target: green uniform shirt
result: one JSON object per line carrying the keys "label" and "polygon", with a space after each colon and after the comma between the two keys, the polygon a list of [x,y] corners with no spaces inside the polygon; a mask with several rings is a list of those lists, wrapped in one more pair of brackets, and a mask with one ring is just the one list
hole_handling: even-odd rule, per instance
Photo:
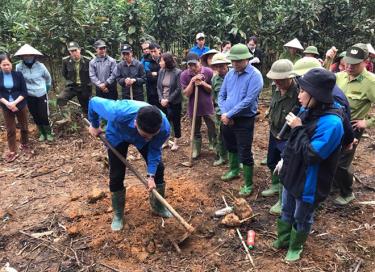
{"label": "green uniform shirt", "polygon": [[214,75],[212,78],[211,82],[212,82],[213,97],[214,99],[215,111],[216,115],[221,115],[221,113],[220,109],[218,105],[218,98],[220,90],[221,87],[224,80],[224,77],[222,77],[218,75]]}
{"label": "green uniform shirt", "polygon": [[81,84],[80,75],[80,59],[78,60],[74,60],[75,69],[76,75],[76,84],[80,85]]}
{"label": "green uniform shirt", "polygon": [[290,60],[293,64],[297,61],[302,58],[301,55],[297,54],[294,56],[291,55],[289,51],[285,51],[280,55],[279,59],[286,59]]}
{"label": "green uniform shirt", "polygon": [[351,110],[351,120],[360,120],[367,119],[367,126],[370,127],[375,125],[375,116],[369,117],[367,115],[370,110],[372,103],[375,103],[375,75],[365,69],[362,73],[352,80],[350,82],[348,73],[344,71],[336,74],[336,84],[341,88],[348,99]]}
{"label": "green uniform shirt", "polygon": [[[285,122],[285,118],[289,112],[291,112],[294,106],[298,104],[298,91],[297,86],[293,79],[293,83],[283,96],[278,88],[272,91],[272,95],[270,104],[269,115],[270,131],[275,138],[282,128]],[[289,133],[286,133],[283,139],[284,140],[288,139]]]}

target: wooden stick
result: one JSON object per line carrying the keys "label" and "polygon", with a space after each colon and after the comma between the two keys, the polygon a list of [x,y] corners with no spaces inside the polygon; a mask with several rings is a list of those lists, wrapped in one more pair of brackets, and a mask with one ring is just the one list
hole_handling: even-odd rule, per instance
{"label": "wooden stick", "polygon": [[[141,182],[147,187],[148,187],[148,183],[146,180],[135,167],[134,167],[110,144],[103,134],[99,134],[99,136],[98,136],[103,142],[125,165],[130,171],[132,171],[139,180]],[[195,230],[194,227],[187,223],[177,212],[158,192],[156,189],[152,189],[151,193],[162,203],[164,207],[166,207],[183,226],[191,233]],[[90,123],[85,117],[84,119],[85,123],[89,125],[90,125]]]}
{"label": "wooden stick", "polygon": [[113,271],[118,272],[123,272],[119,270],[110,266],[103,263],[97,263],[97,264],[107,268]]}
{"label": "wooden stick", "polygon": [[190,138],[190,153],[189,157],[188,166],[192,166],[193,157],[194,139],[195,130],[196,122],[197,109],[198,99],[198,92],[199,90],[197,85],[195,86],[194,99],[193,114],[192,118],[192,122]]}
{"label": "wooden stick", "polygon": [[79,107],[81,107],[81,105],[71,100],[68,100],[68,102]]}

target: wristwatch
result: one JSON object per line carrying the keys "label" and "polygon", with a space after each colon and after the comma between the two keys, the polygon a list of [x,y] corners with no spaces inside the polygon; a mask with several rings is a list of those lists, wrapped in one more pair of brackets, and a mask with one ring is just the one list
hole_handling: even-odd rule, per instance
{"label": "wristwatch", "polygon": [[146,177],[149,178],[154,178],[155,176],[156,175],[149,174],[148,173]]}

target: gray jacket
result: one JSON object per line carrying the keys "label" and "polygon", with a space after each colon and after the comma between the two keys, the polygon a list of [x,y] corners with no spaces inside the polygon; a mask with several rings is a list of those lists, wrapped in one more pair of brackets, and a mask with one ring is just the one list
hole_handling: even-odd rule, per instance
{"label": "gray jacket", "polygon": [[[170,85],[169,92],[168,102],[172,104],[178,104],[182,102],[182,88],[180,82],[180,76],[182,71],[177,68],[175,68],[171,70],[172,73]],[[166,71],[165,69],[161,69],[159,72],[157,83],[157,90],[159,98],[160,102],[162,98],[163,100],[163,88],[162,84]]]}
{"label": "gray jacket", "polygon": [[116,60],[109,56],[106,56],[103,58],[96,57],[90,61],[89,66],[89,73],[90,79],[93,84],[98,87],[100,84],[104,83],[108,86],[113,84],[115,82],[115,78],[111,76],[116,66]]}

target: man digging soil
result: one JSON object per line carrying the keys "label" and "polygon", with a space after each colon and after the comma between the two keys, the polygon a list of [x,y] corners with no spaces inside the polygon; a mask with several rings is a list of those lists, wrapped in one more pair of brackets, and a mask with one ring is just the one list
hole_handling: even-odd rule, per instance
{"label": "man digging soil", "polygon": [[[110,144],[126,158],[129,145],[132,144],[136,147],[146,161],[147,167],[147,176],[148,188],[150,191],[154,188],[164,197],[165,190],[164,175],[164,166],[162,160],[161,152],[163,143],[168,139],[170,132],[170,125],[165,115],[156,107],[140,101],[126,100],[116,101],[95,97],[89,101],[89,118],[90,124],[89,131],[92,136],[96,137],[102,132],[99,126],[99,122],[100,118],[107,120],[106,137]],[[113,231],[120,231],[123,227],[123,219],[126,195],[126,189],[124,185],[125,172],[126,168],[123,162],[110,150],[108,150],[110,183],[109,185],[112,196],[112,205],[114,214],[111,226]],[[163,217],[172,217],[171,213],[155,198],[153,194],[150,194],[150,202],[153,213]]]}

